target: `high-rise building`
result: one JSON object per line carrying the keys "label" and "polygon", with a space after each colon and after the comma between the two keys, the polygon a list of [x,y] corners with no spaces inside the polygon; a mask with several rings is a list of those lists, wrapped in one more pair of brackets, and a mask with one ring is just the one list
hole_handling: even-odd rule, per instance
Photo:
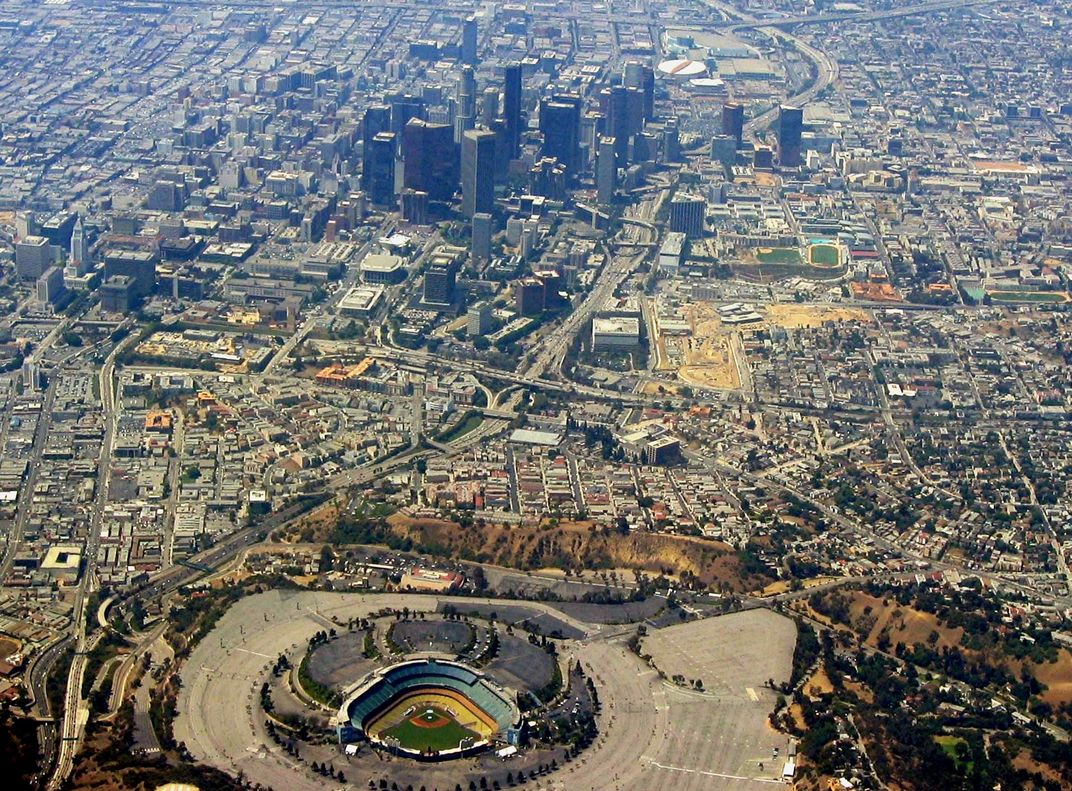
{"label": "high-rise building", "polygon": [[503,114],[507,132],[511,160],[518,157],[522,125],[522,69],[520,63],[510,63],[504,69]]}
{"label": "high-rise building", "polygon": [[671,201],[670,209],[669,226],[670,231],[684,233],[688,237],[693,239],[702,237],[704,229],[705,201],[701,196],[678,193]]}
{"label": "high-rise building", "polygon": [[796,167],[800,165],[802,152],[801,148],[802,142],[803,114],[802,108],[781,105],[779,111],[778,132],[777,136],[779,163],[784,167]]}
{"label": "high-rise building", "polygon": [[405,189],[401,194],[402,217],[407,222],[417,225],[428,225],[428,213],[429,197],[427,192],[410,189]]}
{"label": "high-rise building", "polygon": [[741,104],[729,102],[723,105],[721,119],[721,135],[734,138],[736,147],[739,148],[743,141],[744,115],[744,108]]}
{"label": "high-rise building", "polygon": [[18,212],[15,219],[16,239],[23,239],[29,236],[38,235],[38,224],[33,214],[26,212]]}
{"label": "high-rise building", "polygon": [[409,93],[397,93],[387,98],[391,109],[391,120],[390,129],[396,136],[396,141],[400,139],[404,129],[411,119],[425,119],[427,115],[427,106],[423,98]]}
{"label": "high-rise building", "polygon": [[404,128],[402,146],[404,170],[404,184],[405,188],[426,192],[431,201],[450,201],[458,186],[458,155],[451,126],[433,123],[418,119],[411,119]]}
{"label": "high-rise building", "polygon": [[510,150],[509,136],[504,119],[496,118],[487,126],[495,135],[495,146],[496,152],[495,157],[494,176],[496,185],[505,183],[509,176],[509,165],[512,158]]}
{"label": "high-rise building", "polygon": [[470,16],[464,20],[462,29],[461,52],[461,59],[463,63],[473,65],[477,64],[478,44],[478,23],[475,16]]}
{"label": "high-rise building", "polygon": [[626,103],[627,131],[631,137],[643,130],[645,122],[644,111],[644,99],[642,89],[631,87],[626,87]]}
{"label": "high-rise building", "polygon": [[624,83],[627,88],[637,88],[641,93],[643,98],[642,105],[643,120],[651,120],[654,116],[654,96],[655,80],[654,69],[649,65],[636,61],[630,61],[625,64]]}
{"label": "high-rise building", "polygon": [[546,288],[542,280],[534,277],[528,277],[515,283],[515,309],[520,316],[537,316],[545,310]]}
{"label": "high-rise building", "polygon": [[491,126],[499,116],[499,92],[494,86],[487,86],[481,94],[479,111],[482,124],[487,127]]}
{"label": "high-rise building", "polygon": [[464,133],[462,144],[461,171],[462,191],[462,214],[470,218],[478,212],[490,213],[494,207],[495,134],[488,130],[469,130]]}
{"label": "high-rise building", "polygon": [[84,273],[89,263],[89,252],[88,243],[80,217],[76,222],[72,231],[69,253],[70,262],[80,276]]}
{"label": "high-rise building", "polygon": [[50,217],[41,225],[39,233],[47,239],[51,245],[64,250],[68,249],[75,225],[78,220],[78,214],[70,211],[60,211]]}
{"label": "high-rise building", "polygon": [[16,273],[19,279],[36,281],[51,265],[52,257],[48,239],[42,236],[30,235],[20,238],[15,247],[15,261]]}
{"label": "high-rise building", "polygon": [[455,297],[456,269],[453,263],[433,263],[428,266],[424,276],[423,287],[423,302],[428,305],[439,306],[447,306],[453,304]]}
{"label": "high-rise building", "polygon": [[711,143],[711,159],[721,164],[725,167],[730,167],[736,162],[737,144],[735,138],[728,135],[722,134],[713,136]]}
{"label": "high-rise building", "polygon": [[467,314],[467,331],[469,336],[475,337],[484,335],[491,330],[492,322],[492,313],[490,307],[486,305],[473,306],[469,308]]}
{"label": "high-rise building", "polygon": [[580,168],[581,159],[580,144],[581,110],[581,98],[574,95],[560,95],[541,101],[539,117],[540,131],[543,136],[542,153],[544,157],[553,157],[564,167],[570,177],[575,176]]}
{"label": "high-rise building", "polygon": [[158,259],[155,253],[143,250],[129,250],[111,249],[104,254],[105,265],[104,270],[104,279],[110,279],[116,276],[126,276],[130,278],[130,295],[133,300],[139,299],[152,293],[156,286],[156,266]]}
{"label": "high-rise building", "polygon": [[396,137],[393,132],[385,131],[376,134],[372,139],[366,152],[366,164],[369,169],[367,190],[371,203],[382,208],[394,209],[396,205],[395,192],[395,161]]}
{"label": "high-rise building", "polygon": [[628,165],[628,150],[631,122],[628,90],[625,86],[617,85],[610,88],[607,100],[607,110],[606,131],[607,135],[615,139],[615,149],[619,164],[623,166]]}
{"label": "high-rise building", "polygon": [[457,114],[472,118],[476,116],[476,106],[477,86],[474,69],[467,65],[462,67],[456,87],[455,97],[457,108]]}
{"label": "high-rise building", "polygon": [[36,280],[36,292],[37,300],[44,305],[54,305],[64,296],[65,288],[63,270],[59,267],[53,265]]}
{"label": "high-rise building", "polygon": [[454,114],[453,118],[455,143],[460,145],[465,132],[474,128],[476,120],[476,85],[475,74],[471,66],[466,65],[462,67],[455,90],[454,103]]}
{"label": "high-rise building", "polygon": [[472,257],[475,262],[486,263],[491,259],[491,240],[493,228],[493,219],[491,214],[483,212],[478,212],[473,215],[471,227],[472,247]]}
{"label": "high-rise building", "polygon": [[676,119],[671,119],[664,124],[662,147],[664,162],[671,163],[679,161],[681,157],[679,130]]}
{"label": "high-rise building", "polygon": [[554,157],[544,157],[534,163],[529,172],[529,190],[531,194],[541,196],[553,200],[561,200],[566,198],[567,190],[568,172],[564,165]]}
{"label": "high-rise building", "polygon": [[361,189],[367,193],[370,192],[370,188],[373,171],[371,163],[374,148],[372,143],[376,135],[390,130],[391,108],[386,105],[374,105],[366,109],[363,120],[362,127],[363,152],[362,159]]}
{"label": "high-rise building", "polygon": [[164,178],[156,181],[148,196],[146,206],[151,210],[173,212],[184,210],[186,203],[186,192],[184,180],[178,179]]}
{"label": "high-rise building", "polygon": [[600,204],[609,204],[613,202],[617,179],[617,160],[615,138],[603,136],[599,138],[599,142],[597,156],[596,173],[597,199]]}
{"label": "high-rise building", "polygon": [[105,280],[99,289],[100,303],[101,312],[125,314],[132,306],[134,299],[132,294],[133,278],[125,275],[116,275]]}

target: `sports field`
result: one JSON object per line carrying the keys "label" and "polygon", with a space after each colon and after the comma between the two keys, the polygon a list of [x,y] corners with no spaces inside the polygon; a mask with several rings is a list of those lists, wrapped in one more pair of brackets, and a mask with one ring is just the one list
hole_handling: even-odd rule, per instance
{"label": "sports field", "polygon": [[755,253],[755,257],[760,263],[767,264],[780,264],[799,265],[801,262],[801,257],[799,251],[793,248],[758,248]]}
{"label": "sports field", "polygon": [[836,245],[827,243],[819,243],[812,245],[809,249],[809,262],[814,266],[834,267],[840,265],[841,261],[841,254],[839,249]]}
{"label": "sports field", "polygon": [[481,738],[478,734],[460,725],[451,714],[437,707],[429,706],[421,709],[381,732],[380,737],[397,739],[400,746],[404,749],[422,752],[439,752],[458,748],[463,739],[472,739],[474,743]]}

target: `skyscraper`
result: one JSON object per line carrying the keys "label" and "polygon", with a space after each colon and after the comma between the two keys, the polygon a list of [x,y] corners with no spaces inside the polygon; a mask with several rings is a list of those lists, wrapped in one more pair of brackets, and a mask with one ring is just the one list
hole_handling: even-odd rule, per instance
{"label": "skyscraper", "polygon": [[581,98],[574,95],[560,95],[541,101],[539,122],[543,141],[542,153],[544,157],[554,157],[562,164],[570,178],[575,176],[580,167],[581,156],[580,149],[580,138]]}
{"label": "skyscraper", "polygon": [[681,155],[679,129],[676,119],[670,119],[664,124],[662,139],[662,146],[664,162],[670,163],[680,161]]}
{"label": "skyscraper", "polygon": [[471,66],[466,65],[462,68],[456,88],[455,99],[454,136],[455,142],[460,144],[466,130],[474,129],[476,112],[476,83],[475,74]]}
{"label": "skyscraper", "polygon": [[370,188],[372,173],[371,159],[373,152],[372,140],[381,132],[389,131],[390,127],[391,110],[388,105],[372,105],[366,109],[363,120],[362,129],[363,150],[362,161],[361,187],[366,193],[370,192]]}
{"label": "skyscraper", "polygon": [[714,135],[711,142],[711,159],[721,164],[725,167],[731,167],[736,161],[737,148],[735,139],[730,135]]}
{"label": "skyscraper", "polygon": [[42,236],[29,235],[19,239],[15,246],[15,258],[16,272],[19,279],[36,281],[49,267],[52,259],[48,239]]}
{"label": "skyscraper", "polygon": [[491,256],[491,239],[493,227],[493,219],[491,214],[480,212],[473,214],[471,227],[472,247],[472,257],[475,262],[487,263]]}
{"label": "skyscraper", "polygon": [[506,126],[511,160],[517,158],[520,142],[522,123],[522,70],[519,63],[511,63],[504,68],[503,115]]}
{"label": "skyscraper", "polygon": [[615,150],[615,139],[611,137],[599,137],[596,170],[597,199],[600,204],[610,204],[613,200],[617,177],[617,158]]}
{"label": "skyscraper", "polygon": [[680,232],[693,239],[702,237],[704,229],[705,207],[705,200],[699,195],[677,194],[671,201],[670,207],[669,228],[671,232]]}
{"label": "skyscraper", "polygon": [[434,262],[428,266],[424,276],[422,300],[427,305],[449,305],[453,303],[455,298],[456,268],[453,263],[441,262]]}
{"label": "skyscraper", "polygon": [[779,111],[778,133],[777,137],[779,162],[783,167],[798,167],[801,160],[801,148],[803,120],[803,109],[782,104]]}
{"label": "skyscraper", "polygon": [[462,202],[462,214],[470,218],[478,212],[490,213],[494,207],[495,134],[491,130],[467,130],[463,135],[461,160]]}
{"label": "skyscraper", "polygon": [[481,94],[480,101],[480,115],[481,121],[484,126],[490,126],[499,116],[499,91],[492,86],[487,86]]}
{"label": "skyscraper", "polygon": [[736,147],[739,149],[743,141],[744,109],[742,105],[735,103],[727,103],[722,106],[721,127],[721,135],[732,137],[736,140]]}
{"label": "skyscraper", "polygon": [[391,109],[391,124],[390,129],[397,137],[396,139],[400,138],[407,123],[414,118],[424,119],[427,114],[427,107],[423,98],[409,93],[398,93],[388,98]]}
{"label": "skyscraper", "polygon": [[393,132],[385,131],[376,134],[370,142],[366,156],[368,171],[368,183],[367,192],[372,203],[382,208],[394,209],[396,205],[395,194],[395,163],[396,137]]}
{"label": "skyscraper", "polygon": [[89,257],[88,244],[80,216],[74,226],[72,233],[69,253],[70,255],[70,263],[76,270],[79,275],[83,274],[89,261]]}
{"label": "skyscraper", "polygon": [[470,16],[464,20],[462,31],[461,56],[462,63],[473,65],[477,64],[478,37],[478,23],[475,16]]}
{"label": "skyscraper", "polygon": [[607,107],[608,112],[606,125],[607,135],[615,139],[615,148],[619,163],[624,166],[627,164],[631,121],[628,90],[625,86],[617,85],[610,88]]}
{"label": "skyscraper", "polygon": [[409,189],[405,189],[401,194],[402,217],[406,221],[415,225],[424,225],[428,223],[428,207],[429,197],[427,192]]}
{"label": "skyscraper", "polygon": [[455,193],[458,183],[458,155],[451,127],[445,124],[437,124],[414,118],[409,121],[404,129],[402,146],[404,167],[404,187],[428,193],[429,199],[435,201],[449,201]]}
{"label": "skyscraper", "polygon": [[635,88],[641,91],[643,98],[643,120],[651,120],[654,116],[654,97],[655,79],[653,67],[637,61],[630,61],[625,64],[624,83],[627,88]]}

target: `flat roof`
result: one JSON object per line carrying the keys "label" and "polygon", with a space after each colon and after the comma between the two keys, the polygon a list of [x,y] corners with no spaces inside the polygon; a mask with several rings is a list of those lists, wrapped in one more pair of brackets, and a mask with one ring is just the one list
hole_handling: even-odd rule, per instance
{"label": "flat roof", "polygon": [[594,318],[592,324],[593,333],[605,335],[639,335],[640,329],[639,319],[635,317],[612,317],[610,318]]}
{"label": "flat roof", "polygon": [[343,297],[338,306],[340,310],[350,309],[367,310],[377,303],[385,290],[381,287],[357,286],[353,288]]}
{"label": "flat roof", "polygon": [[509,441],[513,443],[538,445],[547,446],[557,446],[560,442],[560,435],[556,433],[551,432],[527,429],[515,429],[510,436]]}
{"label": "flat roof", "polygon": [[75,545],[57,545],[48,549],[42,564],[42,569],[51,570],[77,570],[81,564],[82,547]]}

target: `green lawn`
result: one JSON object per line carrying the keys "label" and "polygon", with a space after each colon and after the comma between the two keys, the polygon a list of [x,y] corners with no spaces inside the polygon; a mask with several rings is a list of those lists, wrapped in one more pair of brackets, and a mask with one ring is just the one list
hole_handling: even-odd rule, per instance
{"label": "green lawn", "polygon": [[935,740],[946,754],[955,762],[957,763],[959,768],[966,772],[970,771],[973,764],[970,760],[966,761],[962,761],[957,753],[957,747],[961,744],[966,744],[966,740],[958,736],[948,735],[934,736]]}
{"label": "green lawn", "polygon": [[1048,291],[1006,291],[997,290],[986,292],[994,302],[1028,302],[1051,303],[1062,303],[1068,301],[1068,294],[1064,292]]}
{"label": "green lawn", "polygon": [[[428,750],[443,751],[457,748],[463,738],[473,738],[475,742],[480,739],[479,735],[461,726],[448,714],[438,709],[433,708],[415,717],[411,717],[381,732],[380,738],[392,737],[398,739],[400,746],[406,749],[423,752]],[[448,722],[438,727],[424,727],[414,723],[412,719],[420,719],[426,722],[433,722],[444,717]]]}
{"label": "green lawn", "polygon": [[840,262],[840,251],[835,245],[823,244],[817,244],[810,247],[809,252],[810,261],[813,265],[822,266],[837,266]]}
{"label": "green lawn", "polygon": [[799,251],[793,248],[770,248],[766,249],[762,249],[756,252],[756,259],[762,263],[777,264],[801,264],[801,257]]}
{"label": "green lawn", "polygon": [[480,426],[483,421],[483,413],[477,409],[471,409],[460,418],[457,423],[437,437],[438,441],[446,443],[455,440]]}

